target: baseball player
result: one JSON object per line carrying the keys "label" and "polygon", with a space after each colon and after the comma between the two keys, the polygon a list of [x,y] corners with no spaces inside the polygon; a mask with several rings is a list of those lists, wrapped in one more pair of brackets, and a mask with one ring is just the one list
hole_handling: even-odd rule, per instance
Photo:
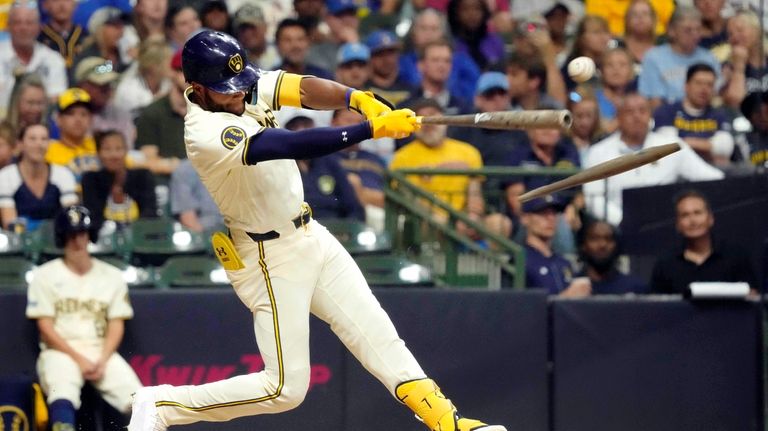
{"label": "baseball player", "polygon": [[89,381],[101,394],[107,402],[119,411],[127,414],[131,406],[131,395],[142,385],[130,365],[115,351],[123,338],[125,320],[134,316],[128,297],[128,291],[121,272],[116,268],[91,257],[87,249],[88,244],[95,234],[88,209],[81,206],[70,206],[57,216],[54,222],[55,245],[64,249],[64,256],[47,262],[35,270],[28,290],[27,317],[36,320],[41,339],[37,370],[41,385],[47,396],[52,431],[67,431],[75,429],[75,412],[80,406],[80,393],[85,381]]}
{"label": "baseball player", "polygon": [[[264,371],[197,386],[159,386],[142,388],[135,394],[129,431],[163,431],[169,426],[205,421],[225,421],[244,416],[282,412],[299,406],[308,390],[310,377],[309,340],[309,313],[325,321],[358,360],[433,431],[506,431],[501,425],[490,426],[476,420],[462,418],[434,382],[428,378],[397,333],[390,320],[373,295],[353,259],[327,229],[312,218],[310,210],[304,202],[300,175],[295,160],[321,156],[370,138],[407,136],[420,127],[411,110],[393,110],[370,94],[328,80],[276,71],[262,72],[245,62],[246,53],[235,39],[222,33],[204,31],[191,38],[183,49],[182,61],[185,78],[190,85],[185,93],[188,109],[185,119],[185,139],[188,156],[223,214],[230,235],[214,234],[213,245],[239,298],[253,314],[256,340],[265,364]],[[272,112],[284,106],[326,109],[350,108],[362,113],[369,120],[350,126],[289,131],[278,128]]]}

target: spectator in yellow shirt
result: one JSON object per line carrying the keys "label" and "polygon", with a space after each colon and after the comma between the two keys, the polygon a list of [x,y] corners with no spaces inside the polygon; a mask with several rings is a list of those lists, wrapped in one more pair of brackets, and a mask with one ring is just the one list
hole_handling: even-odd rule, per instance
{"label": "spectator in yellow shirt", "polygon": [[[415,134],[416,139],[395,152],[390,166],[391,170],[412,168],[479,169],[483,167],[482,157],[478,150],[468,143],[446,137],[446,125],[425,125]],[[485,206],[481,185],[483,179],[466,175],[408,175],[408,180],[417,186],[433,194],[436,198],[449,204],[454,210],[466,212],[472,219],[482,223],[491,230],[503,236],[508,236],[511,231],[511,222],[507,217],[500,214],[486,215]],[[410,106],[418,116],[440,115],[444,112],[435,99],[418,99]],[[476,240],[480,239],[476,233],[460,222],[456,228]],[[446,218],[445,211],[435,209],[432,214],[439,219]]]}
{"label": "spectator in yellow shirt", "polygon": [[[624,35],[625,16],[628,9],[633,0],[613,0],[609,1],[601,0],[585,0],[585,13],[589,15],[597,15],[603,17],[608,21],[610,30],[613,35],[618,37]],[[649,0],[658,18],[656,25],[656,35],[663,34],[666,30],[666,26],[675,8],[674,0]]]}
{"label": "spectator in yellow shirt", "polygon": [[90,96],[85,90],[78,88],[69,88],[59,96],[57,104],[57,112],[55,119],[60,131],[60,140],[52,140],[46,154],[46,161],[53,164],[65,166],[72,170],[79,182],[83,172],[100,169],[100,164],[97,154],[95,141],[89,133],[92,123],[92,109]]}

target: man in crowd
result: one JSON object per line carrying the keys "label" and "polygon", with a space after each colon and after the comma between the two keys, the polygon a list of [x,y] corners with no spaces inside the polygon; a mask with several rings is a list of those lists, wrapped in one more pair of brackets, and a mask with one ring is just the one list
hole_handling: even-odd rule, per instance
{"label": "man in crowd", "polygon": [[[681,180],[694,181],[719,180],[724,177],[723,172],[705,162],[685,142],[677,140],[682,149],[655,162],[609,178],[603,181],[594,181],[584,185],[587,208],[592,214],[617,226],[622,221],[622,193],[624,189],[674,183]],[[651,117],[651,107],[649,101],[640,94],[632,93],[627,95],[617,109],[618,131],[592,146],[585,159],[583,168],[588,168],[622,155],[638,151],[642,149],[670,143],[673,139],[666,135],[648,130]]]}
{"label": "man in crowd", "polygon": [[654,115],[655,128],[660,133],[664,133],[682,139],[700,156],[705,160],[719,166],[727,166],[734,149],[734,141],[731,131],[731,125],[726,113],[722,108],[716,108],[712,106],[712,100],[715,94],[716,72],[707,64],[699,63],[691,66],[687,71],[685,87],[685,95],[683,100],[669,104],[665,103],[655,110]]}
{"label": "man in crowd", "polygon": [[69,68],[73,65],[74,58],[84,41],[87,32],[83,27],[73,22],[73,16],[76,4],[76,0],[44,0],[42,4],[42,8],[48,15],[48,22],[42,25],[39,41],[60,54],[65,59],[66,67]]}
{"label": "man in crowd", "polygon": [[652,291],[656,293],[683,293],[692,282],[747,282],[754,292],[759,288],[755,271],[748,254],[740,247],[715,238],[712,232],[715,220],[711,207],[706,197],[698,191],[688,190],[678,195],[675,200],[675,228],[684,241],[684,247],[658,259],[653,270],[651,282]]}
{"label": "man in crowd", "polygon": [[327,70],[312,64],[308,62],[307,56],[309,51],[310,43],[308,32],[305,26],[298,20],[291,18],[287,18],[280,22],[275,33],[275,43],[282,62],[276,68],[292,73],[306,75],[311,75],[322,78],[332,79],[332,74]]}
{"label": "man in crowd", "polygon": [[24,73],[35,73],[39,75],[45,87],[46,94],[54,100],[67,88],[67,76],[65,62],[60,54],[37,41],[40,31],[40,17],[36,2],[18,2],[13,4],[8,15],[8,30],[10,38],[6,40],[0,41],[0,114],[7,109],[12,89],[17,76]]}
{"label": "man in crowd", "polygon": [[92,122],[92,113],[91,98],[85,90],[78,88],[69,88],[58,97],[57,110],[55,119],[60,131],[60,140],[51,140],[46,155],[46,161],[50,163],[68,167],[75,175],[79,184],[81,175],[87,171],[98,170],[100,166],[97,154],[95,141],[90,133]]}
{"label": "man in crowd", "polygon": [[366,87],[383,97],[395,106],[399,105],[413,94],[414,88],[399,76],[399,59],[402,48],[402,44],[394,33],[384,30],[372,32],[364,41],[370,50],[371,56],[371,74],[369,83]]}

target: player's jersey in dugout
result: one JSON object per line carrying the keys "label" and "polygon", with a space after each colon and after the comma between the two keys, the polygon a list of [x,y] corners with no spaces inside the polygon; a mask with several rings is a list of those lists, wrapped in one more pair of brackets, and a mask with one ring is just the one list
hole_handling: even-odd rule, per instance
{"label": "player's jersey in dugout", "polygon": [[244,164],[250,137],[260,133],[265,127],[278,127],[272,109],[279,109],[277,99],[283,71],[262,72],[257,85],[256,104],[247,104],[244,114],[240,116],[224,112],[209,112],[189,100],[190,88],[185,93],[188,109],[185,118],[185,141],[188,157],[222,213],[225,223],[229,228],[255,232],[283,231],[294,228],[291,220],[299,215],[304,198],[300,173],[294,160],[269,160],[250,166]]}

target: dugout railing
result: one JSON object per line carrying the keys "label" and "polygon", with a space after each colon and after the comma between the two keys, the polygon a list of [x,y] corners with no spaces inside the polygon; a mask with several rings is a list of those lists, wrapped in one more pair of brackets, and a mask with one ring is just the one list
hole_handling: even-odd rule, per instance
{"label": "dugout railing", "polygon": [[[495,186],[483,188],[487,207],[502,213],[506,211],[504,193],[498,188],[503,178],[537,176],[564,177],[580,171],[573,168],[554,168],[486,167],[481,169],[455,169],[429,168],[388,170],[385,188],[385,230],[391,234],[393,252],[405,254],[420,263],[431,268],[438,285],[462,287],[483,287],[496,290],[503,284],[519,289],[524,289],[525,253],[523,247],[509,238],[493,232],[484,225],[470,218],[466,212],[454,210],[449,203],[438,198],[409,180],[408,175],[465,175],[482,178]],[[457,230],[456,223],[460,221],[477,232],[482,241],[475,240]]]}

